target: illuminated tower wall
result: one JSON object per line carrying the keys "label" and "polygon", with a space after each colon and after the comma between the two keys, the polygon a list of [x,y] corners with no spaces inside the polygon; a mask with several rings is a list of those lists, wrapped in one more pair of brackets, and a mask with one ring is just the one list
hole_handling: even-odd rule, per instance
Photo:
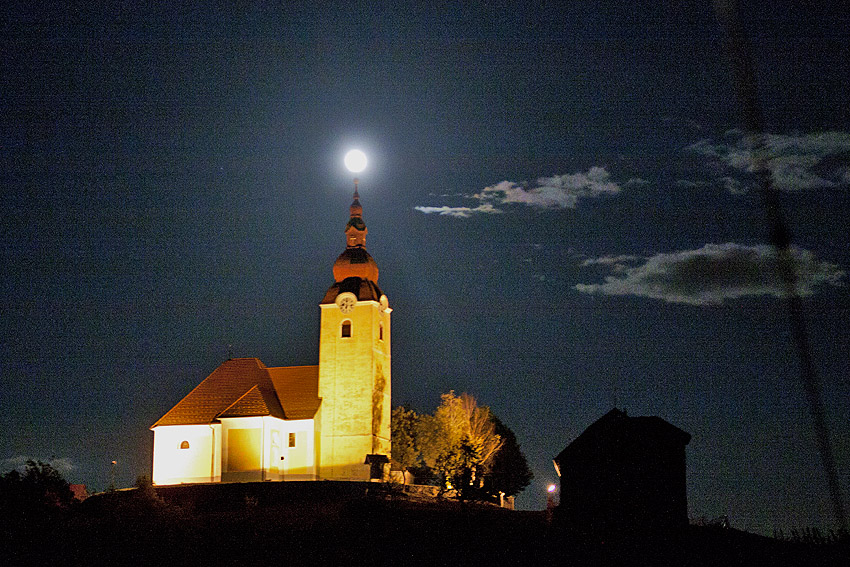
{"label": "illuminated tower wall", "polygon": [[346,248],[336,261],[333,269],[335,282],[328,291],[320,306],[321,312],[319,362],[319,396],[322,400],[317,417],[319,444],[319,478],[342,480],[368,480],[371,468],[365,464],[367,455],[390,455],[391,377],[390,325],[391,311],[386,297],[377,285],[378,273],[377,265],[365,248],[366,229],[357,191],[351,209],[351,217],[346,227]]}

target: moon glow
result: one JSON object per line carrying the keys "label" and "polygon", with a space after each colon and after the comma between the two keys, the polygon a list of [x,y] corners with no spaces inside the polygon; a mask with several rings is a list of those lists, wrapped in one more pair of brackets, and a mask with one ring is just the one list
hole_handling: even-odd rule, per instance
{"label": "moon glow", "polygon": [[353,149],[346,153],[344,160],[345,165],[350,172],[357,173],[363,171],[367,164],[367,157],[361,150]]}

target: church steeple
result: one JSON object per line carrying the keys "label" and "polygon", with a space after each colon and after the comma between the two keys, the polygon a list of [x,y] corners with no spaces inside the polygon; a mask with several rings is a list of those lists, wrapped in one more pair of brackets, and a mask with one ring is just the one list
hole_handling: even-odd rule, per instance
{"label": "church steeple", "polygon": [[350,207],[350,218],[345,229],[347,248],[358,247],[365,248],[365,238],[368,230],[362,218],[363,209],[359,199],[358,185],[359,181],[356,177],[354,180],[355,186],[354,195],[354,199]]}
{"label": "church steeple", "polygon": [[320,304],[321,316],[319,350],[319,382],[318,395],[322,401],[319,411],[320,438],[317,444],[321,453],[318,478],[337,480],[370,479],[370,470],[364,463],[387,461],[391,452],[391,310],[388,299],[378,286],[378,266],[365,247],[367,229],[364,220],[357,179],[345,229],[346,246],[333,265],[334,280]]}
{"label": "church steeple", "polygon": [[354,200],[350,208],[350,215],[352,218],[357,217],[362,217],[362,206],[359,201],[359,194],[358,189],[359,179],[354,177]]}
{"label": "church steeple", "polygon": [[339,283],[351,278],[371,281],[374,285],[377,281],[379,273],[376,262],[366,250],[366,237],[368,230],[362,217],[363,213],[363,208],[360,202],[358,187],[359,180],[355,178],[354,199],[349,209],[350,217],[344,229],[346,240],[346,248],[334,263],[333,270],[335,282]]}

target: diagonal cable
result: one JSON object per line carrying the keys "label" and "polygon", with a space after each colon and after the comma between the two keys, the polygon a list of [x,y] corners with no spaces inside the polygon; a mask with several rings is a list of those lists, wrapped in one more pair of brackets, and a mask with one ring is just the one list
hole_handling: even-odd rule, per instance
{"label": "diagonal cable", "polygon": [[812,358],[808,334],[801,299],[797,289],[797,270],[791,248],[790,232],[782,211],[777,190],[773,186],[769,169],[764,129],[764,120],[758,100],[757,87],[750,46],[737,15],[737,0],[714,0],[715,12],[725,30],[737,93],[743,108],[745,126],[752,152],[753,165],[766,213],[771,243],[777,251],[779,276],[782,280],[788,302],[791,326],[800,362],[800,374],[813,422],[817,445],[825,473],[832,502],[835,521],[839,530],[847,532],[847,524],[829,432],[826,424],[825,411],[819,382]]}

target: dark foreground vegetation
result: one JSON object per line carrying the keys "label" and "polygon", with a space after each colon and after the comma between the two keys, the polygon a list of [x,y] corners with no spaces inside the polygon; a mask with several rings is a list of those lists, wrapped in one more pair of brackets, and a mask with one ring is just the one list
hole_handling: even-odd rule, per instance
{"label": "dark foreground vegetation", "polygon": [[848,540],[819,545],[778,540],[717,527],[691,527],[677,534],[633,536],[596,541],[581,540],[563,529],[544,512],[515,512],[490,505],[437,499],[405,493],[400,487],[363,483],[310,482],[201,485],[152,488],[148,486],[96,495],[81,503],[51,502],[41,507],[18,507],[24,502],[3,500],[1,565],[288,565],[664,565],[724,566],[735,565],[848,565]]}

